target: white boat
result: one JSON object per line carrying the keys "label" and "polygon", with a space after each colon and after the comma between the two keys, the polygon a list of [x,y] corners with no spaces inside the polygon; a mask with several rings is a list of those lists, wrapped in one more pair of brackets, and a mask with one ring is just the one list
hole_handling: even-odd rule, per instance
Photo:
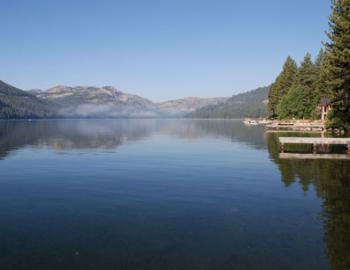
{"label": "white boat", "polygon": [[266,119],[262,119],[258,121],[259,124],[264,125],[268,124],[272,121],[270,121]]}
{"label": "white boat", "polygon": [[242,122],[246,125],[258,125],[259,124],[258,121],[249,119],[246,119]]}

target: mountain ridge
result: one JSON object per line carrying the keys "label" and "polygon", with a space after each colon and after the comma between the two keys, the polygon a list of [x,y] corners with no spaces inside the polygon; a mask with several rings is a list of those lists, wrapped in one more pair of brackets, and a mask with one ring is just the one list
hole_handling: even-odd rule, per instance
{"label": "mountain ridge", "polygon": [[[225,97],[201,98],[203,97],[187,97],[159,102],[154,102],[146,98],[136,95],[123,92],[112,86],[105,86],[101,87],[91,86],[73,86],[57,85],[46,90],[36,89],[25,91],[0,81],[0,118],[48,118],[52,117],[63,118],[106,118],[133,117],[184,117],[193,116],[197,117],[198,112],[205,111],[209,108],[220,108],[229,104],[234,105],[241,109],[244,104],[251,102],[252,99],[245,100],[246,95],[252,91],[235,95],[229,98]],[[199,115],[198,118],[212,118]]]}
{"label": "mountain ridge", "polygon": [[136,117],[145,116],[151,117],[164,116],[182,116],[201,107],[211,104],[218,104],[228,98],[205,98],[191,97],[161,102],[154,102],[146,98],[136,95],[123,92],[112,86],[97,87],[93,86],[74,86],[76,87],[58,85],[45,91],[35,90],[31,92],[40,99],[49,100],[59,106],[59,114],[64,116],[91,117],[127,117],[132,116]]}

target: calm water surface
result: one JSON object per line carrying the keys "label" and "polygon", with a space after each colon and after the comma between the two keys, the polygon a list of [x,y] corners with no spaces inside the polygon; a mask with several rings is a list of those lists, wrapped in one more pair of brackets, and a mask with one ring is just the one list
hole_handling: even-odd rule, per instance
{"label": "calm water surface", "polygon": [[350,269],[350,163],[346,161],[302,160],[279,160],[277,135],[265,133],[263,127],[245,127],[240,121],[196,120],[47,120],[41,121],[0,121],[0,269],[88,269],[162,270],[249,269],[327,269],[342,270]]}

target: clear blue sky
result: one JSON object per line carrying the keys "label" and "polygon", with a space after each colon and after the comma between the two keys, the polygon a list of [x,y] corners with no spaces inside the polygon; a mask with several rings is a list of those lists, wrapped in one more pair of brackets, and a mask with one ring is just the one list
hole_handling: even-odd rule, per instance
{"label": "clear blue sky", "polygon": [[126,0],[122,1],[86,0],[32,0],[0,0],[0,32],[1,36],[0,49],[0,79],[23,89],[39,88],[46,89],[55,85],[112,85],[124,91],[144,96],[154,100],[164,100],[188,96],[230,96],[235,93],[270,84],[279,72],[285,59],[289,54],[299,62],[307,51],[315,55],[321,47],[321,41],[326,39],[324,32],[328,29],[327,21],[330,11],[330,0],[208,0]]}

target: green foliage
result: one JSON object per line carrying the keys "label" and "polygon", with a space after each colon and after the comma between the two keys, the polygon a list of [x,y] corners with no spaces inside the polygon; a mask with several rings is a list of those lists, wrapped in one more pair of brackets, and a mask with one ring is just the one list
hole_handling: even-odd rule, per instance
{"label": "green foliage", "polygon": [[308,92],[304,87],[300,85],[296,85],[291,88],[288,92],[288,94],[283,97],[277,108],[278,116],[279,119],[291,119],[295,118],[298,119],[310,118],[312,111],[312,107],[309,106],[308,96]]}
{"label": "green foliage", "polygon": [[255,118],[266,117],[267,113],[267,109],[266,102],[268,95],[269,87],[263,87],[251,91],[233,96],[225,102],[217,105],[212,105],[206,106],[188,114],[186,117],[195,118],[239,118],[250,117]]}
{"label": "green foliage", "polygon": [[307,91],[311,91],[315,90],[318,77],[318,71],[316,65],[312,62],[311,55],[307,53],[304,58],[303,62],[302,62],[300,67],[298,70],[294,84],[298,84],[303,86],[305,87]]}
{"label": "green foliage", "polygon": [[330,18],[330,30],[328,34],[330,41],[326,46],[327,51],[324,65],[322,69],[322,75],[327,86],[328,93],[332,102],[332,113],[329,117],[329,121],[330,125],[337,125],[341,128],[348,129],[350,122],[350,0],[334,0],[332,7],[332,14]]}
{"label": "green foliage", "polygon": [[[283,72],[279,75],[271,89],[269,95],[269,107],[270,117],[281,119],[305,119],[318,118],[320,115],[318,110],[318,104],[322,95],[320,89],[321,82],[320,79],[320,70],[323,64],[324,58],[324,52],[321,51],[315,63],[313,63],[311,56],[308,52],[305,56],[300,68],[296,68],[295,76],[288,76],[289,80],[283,79],[286,78],[286,73],[294,73],[294,69],[289,68],[288,72],[286,66],[291,64],[290,60],[287,59]],[[284,83],[280,84],[282,80]]]}
{"label": "green foliage", "polygon": [[[317,90],[315,94],[315,100],[320,101],[321,98],[323,97],[327,97],[329,96],[327,87],[324,76],[322,76],[322,71],[324,67],[325,63],[326,55],[327,55],[325,50],[322,48],[319,53],[315,62],[315,67],[317,71],[318,75],[317,81],[316,84],[316,88]],[[321,112],[317,111],[314,111],[314,114],[318,114]]]}
{"label": "green foliage", "polygon": [[304,101],[303,99],[302,105],[299,106],[302,111],[303,118],[312,118],[312,115],[316,115],[316,110],[318,110],[318,104],[320,100],[321,96],[318,83],[319,83],[320,72],[320,68],[318,68],[318,64],[322,64],[322,58],[317,60],[321,62],[315,65],[312,61],[311,56],[308,52],[305,56],[303,61],[298,71],[296,78],[295,86],[301,86],[303,89],[303,95]]}
{"label": "green foliage", "polygon": [[298,68],[296,62],[290,57],[288,57],[284,64],[283,69],[279,76],[278,76],[276,80],[271,87],[268,96],[268,113],[271,118],[275,118],[277,115],[277,107],[283,96],[287,94],[290,87],[294,84],[296,77]]}
{"label": "green foliage", "polygon": [[339,128],[347,130],[350,130],[350,123],[343,121],[345,120],[341,117],[332,109],[329,113],[328,118],[326,122],[326,126],[329,128]]}

